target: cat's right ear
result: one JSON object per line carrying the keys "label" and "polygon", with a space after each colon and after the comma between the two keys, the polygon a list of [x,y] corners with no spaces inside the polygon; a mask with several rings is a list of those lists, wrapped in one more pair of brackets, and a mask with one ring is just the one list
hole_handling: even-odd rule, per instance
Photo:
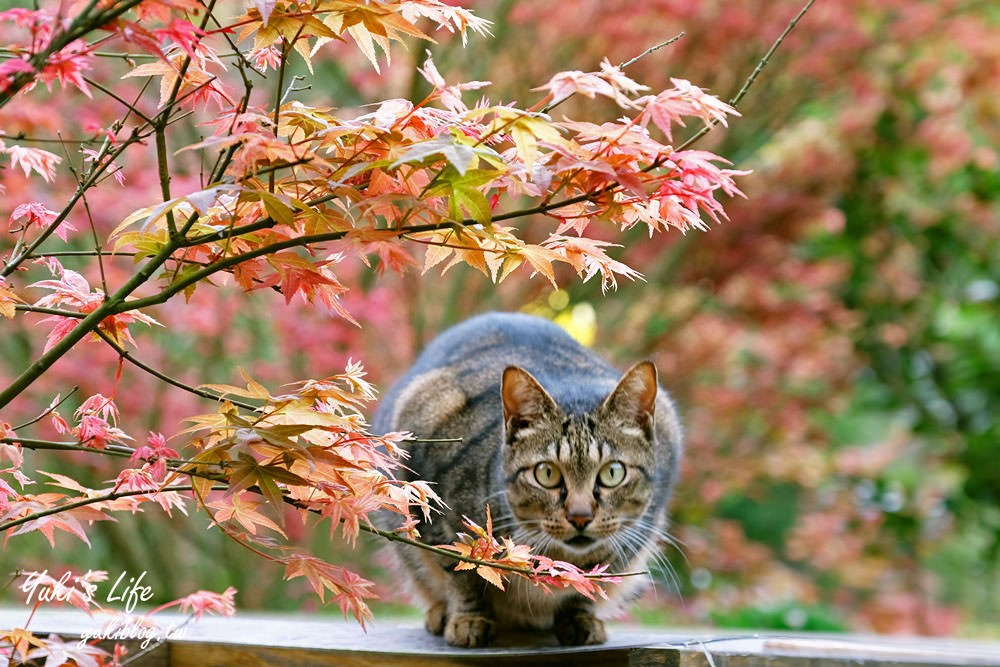
{"label": "cat's right ear", "polygon": [[504,423],[506,427],[508,443],[520,436],[526,435],[536,421],[559,410],[553,399],[530,373],[516,366],[511,366],[504,370],[501,382],[501,393],[503,408]]}

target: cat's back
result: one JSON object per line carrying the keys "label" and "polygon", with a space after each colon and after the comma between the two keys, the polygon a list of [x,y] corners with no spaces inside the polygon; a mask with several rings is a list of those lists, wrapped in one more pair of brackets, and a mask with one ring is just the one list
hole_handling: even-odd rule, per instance
{"label": "cat's back", "polygon": [[374,427],[382,432],[403,429],[417,432],[426,437],[440,435],[437,430],[457,412],[472,412],[489,405],[491,415],[498,416],[500,379],[507,366],[518,366],[533,374],[563,407],[583,411],[591,409],[613,388],[618,371],[574,339],[559,326],[543,318],[518,313],[486,313],[472,318],[448,329],[431,341],[408,371],[384,397],[376,414]]}

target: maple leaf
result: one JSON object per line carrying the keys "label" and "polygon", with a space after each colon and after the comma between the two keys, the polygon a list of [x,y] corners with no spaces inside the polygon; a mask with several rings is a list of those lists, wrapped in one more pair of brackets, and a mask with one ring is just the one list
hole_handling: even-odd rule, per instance
{"label": "maple leaf", "polygon": [[468,108],[461,99],[461,91],[472,90],[478,90],[491,84],[486,81],[473,81],[455,84],[449,86],[436,68],[429,50],[427,50],[427,57],[422,68],[417,68],[421,75],[430,83],[434,90],[434,96],[438,98],[446,109],[456,113],[468,112]]}
{"label": "maple leaf", "polygon": [[304,60],[308,68],[312,71],[312,53],[308,38],[313,37],[323,40],[342,39],[337,33],[329,28],[318,16],[321,12],[320,8],[306,9],[295,4],[282,2],[255,2],[256,6],[247,8],[246,12],[235,20],[235,25],[242,27],[236,38],[240,43],[252,35],[254,39],[253,50],[258,51],[274,46],[280,50],[283,44],[291,45]]}
{"label": "maple leaf", "polygon": [[50,91],[52,81],[58,80],[63,87],[69,84],[73,85],[88,97],[92,99],[92,95],[84,78],[84,72],[91,69],[91,63],[93,56],[87,44],[82,40],[76,40],[61,50],[49,56],[41,70],[37,75],[37,79],[45,83]]}
{"label": "maple leaf", "polygon": [[[62,510],[58,513],[31,520],[17,528],[11,535],[17,535],[37,531],[43,534],[54,549],[54,531],[59,530],[75,535],[90,547],[90,543],[81,521],[91,522],[111,519],[104,512],[91,506],[82,506],[75,508]],[[66,497],[62,494],[37,494],[39,495],[23,496],[23,500],[11,504],[11,508],[0,520],[8,520],[51,508],[55,501]]]}
{"label": "maple leaf", "polygon": [[204,8],[201,0],[145,0],[137,5],[136,11],[141,21],[158,22],[168,22],[176,12],[185,13],[183,12],[197,13]]}
{"label": "maple leaf", "polygon": [[262,25],[266,27],[270,18],[270,16],[278,0],[254,0],[254,4],[261,19]]}
{"label": "maple leaf", "polygon": [[[493,525],[489,504],[486,508],[486,528],[482,527],[467,517],[463,516],[463,526],[473,534],[459,534],[459,540],[453,544],[443,545],[438,545],[439,548],[454,552],[466,558],[482,561],[490,561],[503,551],[504,547],[493,535]],[[456,571],[474,569],[478,575],[501,590],[504,590],[504,575],[501,570],[481,563],[474,563],[460,560],[455,566]]]}
{"label": "maple leaf", "polygon": [[280,527],[273,521],[255,510],[261,505],[263,501],[251,499],[252,494],[241,492],[224,499],[207,503],[209,507],[217,510],[212,519],[217,523],[223,523],[229,521],[233,521],[241,525],[252,535],[257,535],[258,526],[267,528],[287,537]]}
{"label": "maple leaf", "polygon": [[193,60],[198,58],[197,48],[201,39],[206,36],[206,32],[194,25],[190,21],[174,18],[167,27],[154,29],[151,33],[161,42],[171,41]]}
{"label": "maple leaf", "polygon": [[200,590],[176,600],[181,612],[194,614],[195,618],[200,619],[205,612],[211,615],[217,614],[227,617],[235,616],[235,596],[237,591],[234,587],[230,586],[221,593],[205,590]]}
{"label": "maple leaf", "polygon": [[15,145],[8,148],[0,148],[0,152],[5,152],[8,156],[13,167],[20,167],[27,178],[33,171],[37,173],[48,183],[54,179],[56,166],[61,162],[61,158],[53,153],[40,149]]}
{"label": "maple leaf", "polygon": [[325,602],[325,593],[328,589],[339,604],[344,615],[351,613],[364,629],[366,621],[371,620],[372,614],[364,600],[376,597],[373,591],[374,583],[345,568],[331,564],[304,552],[292,550],[291,555],[283,557],[282,561],[286,566],[284,579],[289,580],[303,575],[321,600]]}
{"label": "maple leaf", "polygon": [[0,92],[4,92],[10,87],[13,82],[13,78],[18,74],[23,73],[33,74],[35,71],[32,65],[24,59],[18,58],[11,58],[0,63]]}
{"label": "maple leaf", "polygon": [[[525,244],[523,247],[509,251],[509,255],[526,260],[536,272],[541,273],[550,283],[554,288],[558,287],[556,282],[554,270],[552,265],[553,261],[562,261],[564,257],[552,249],[537,245]],[[503,270],[508,274],[513,267],[508,268],[505,263]]]}
{"label": "maple leaf", "polygon": [[17,303],[25,303],[13,290],[8,287],[4,278],[0,277],[0,315],[11,320],[15,315],[15,308]]}
{"label": "maple leaf", "polygon": [[46,659],[44,665],[64,665],[71,664],[77,667],[100,667],[106,664],[105,658],[111,654],[98,646],[78,640],[65,641],[57,635],[50,634],[45,637],[43,646],[30,651],[27,655],[28,660]]}
{"label": "maple leaf", "polygon": [[[375,269],[381,276],[387,268],[398,274],[404,273],[408,267],[416,267],[420,265],[397,241],[375,241],[364,244],[365,251],[377,255],[380,261]],[[2,291],[0,291],[0,308],[2,308]],[[368,265],[367,258],[365,258],[366,265]]]}
{"label": "maple leaf", "polygon": [[607,600],[607,594],[598,583],[602,581],[606,583],[619,583],[621,578],[611,575],[605,575],[605,566],[596,566],[588,572],[570,563],[553,559],[540,555],[534,555],[535,566],[530,579],[541,586],[553,585],[563,588],[573,587],[580,594],[592,600],[597,596]]}
{"label": "maple leaf", "polygon": [[539,153],[540,142],[552,147],[564,144],[563,134],[559,127],[553,123],[547,115],[519,110],[514,108],[501,106],[487,109],[479,109],[469,115],[474,118],[488,114],[493,116],[483,129],[483,134],[487,136],[507,134],[513,142],[519,158],[530,172],[535,166],[535,161]]}
{"label": "maple leaf", "polygon": [[246,55],[256,69],[263,73],[269,70],[275,70],[279,68],[283,58],[282,53],[275,45],[270,45],[263,48],[253,49]]}
{"label": "maple leaf", "polygon": [[[337,0],[322,0],[319,5],[320,10],[328,12],[322,22],[338,36],[345,32],[353,38],[359,49],[372,65],[377,73],[381,73],[375,45],[385,54],[387,64],[391,64],[390,41],[394,40],[403,43],[408,36],[433,41],[402,15],[388,2],[385,6],[365,5]],[[330,39],[322,39],[317,42],[315,50]]]}
{"label": "maple leaf", "polygon": [[[183,98],[183,103],[188,106],[206,105],[210,101],[214,101],[220,108],[224,108],[223,102],[232,106],[232,101],[218,77],[205,69],[206,62],[193,60],[188,62],[177,95],[178,100]],[[181,49],[176,52],[165,56],[165,60],[141,65],[124,74],[121,78],[140,77],[162,77],[160,81],[160,99],[158,104],[162,107],[168,103],[175,88],[187,56]]]}
{"label": "maple leaf", "polygon": [[466,45],[467,33],[470,30],[481,35],[491,35],[489,29],[491,22],[475,15],[467,9],[461,6],[447,4],[438,0],[416,0],[401,3],[400,13],[408,21],[415,24],[419,18],[426,18],[436,23],[439,29],[445,29],[451,32],[459,32],[464,47]]}
{"label": "maple leaf", "polygon": [[426,193],[431,196],[447,196],[450,216],[455,221],[462,221],[467,215],[480,224],[488,224],[492,216],[490,204],[483,193],[481,187],[492,182],[502,174],[498,171],[474,169],[461,174],[451,166],[441,172],[437,182]]}
{"label": "maple leaf", "polygon": [[555,74],[546,84],[532,90],[548,90],[552,97],[550,105],[555,105],[575,94],[580,94],[592,99],[598,95],[610,98],[623,108],[632,108],[637,105],[628,97],[648,88],[639,84],[628,77],[617,67],[604,60],[600,72],[565,71]]}
{"label": "maple leaf", "polygon": [[8,630],[0,631],[0,641],[8,643],[11,647],[13,652],[10,657],[12,664],[16,655],[20,655],[20,662],[26,662],[29,654],[33,647],[44,648],[45,644],[43,640],[37,637],[27,629],[23,628],[15,628]]}
{"label": "maple leaf", "polygon": [[652,121],[672,142],[672,124],[684,125],[683,118],[689,116],[699,117],[708,127],[715,122],[727,125],[727,115],[740,115],[737,110],[684,79],[670,78],[675,87],[663,91],[655,96],[648,96],[637,100],[637,104],[642,105],[643,109],[636,120],[643,126]]}
{"label": "maple leaf", "polygon": [[281,291],[287,304],[299,293],[306,302],[311,303],[317,298],[325,305],[334,305],[333,311],[339,314],[347,314],[339,303],[339,297],[348,290],[325,265],[330,262],[340,261],[340,257],[334,256],[319,262],[311,261],[293,252],[283,252],[269,255],[266,261],[276,269]]}
{"label": "maple leaf", "polygon": [[167,458],[178,458],[178,452],[166,446],[166,438],[160,433],[150,432],[147,437],[147,444],[136,448],[129,459],[131,463],[145,462],[150,464],[149,473],[155,481],[162,482],[166,476],[167,468]]}
{"label": "maple leaf", "polygon": [[71,431],[83,445],[101,450],[105,449],[108,442],[120,441],[126,439],[132,439],[124,431],[111,425],[106,419],[95,415],[85,415],[81,417],[79,425]]}
{"label": "maple leaf", "polygon": [[602,291],[606,291],[608,287],[617,288],[616,275],[621,275],[632,280],[643,280],[642,275],[624,264],[608,257],[603,248],[619,245],[608,242],[584,237],[577,238],[553,235],[542,245],[551,251],[561,256],[582,275],[585,282],[600,273],[602,279]]}
{"label": "maple leaf", "polygon": [[[88,282],[81,274],[63,267],[56,262],[55,268],[61,274],[60,279],[39,281],[29,286],[52,290],[52,294],[40,298],[34,305],[44,307],[57,307],[67,305],[77,308],[83,314],[92,312],[104,302],[105,294],[99,290],[92,290]],[[128,329],[130,324],[137,322],[149,325],[160,325],[154,318],[135,311],[128,311],[104,318],[99,325],[99,329],[121,346],[126,342],[136,344]],[[76,318],[55,315],[43,319],[42,322],[56,322],[47,337],[45,351],[47,351],[79,324]],[[90,340],[101,340],[97,334],[93,333]]]}
{"label": "maple leaf", "polygon": [[396,160],[388,168],[393,169],[407,163],[418,164],[425,163],[431,156],[441,156],[452,166],[459,175],[464,176],[474,161],[478,162],[477,155],[488,151],[488,149],[476,148],[458,142],[452,134],[442,134],[442,135],[429,140],[409,145],[399,153]]}
{"label": "maple leaf", "polygon": [[[17,205],[10,214],[8,230],[12,233],[16,233],[29,226],[34,225],[40,228],[46,226],[57,218],[57,213],[49,209],[41,202],[32,201]],[[65,232],[55,231],[66,242]]]}

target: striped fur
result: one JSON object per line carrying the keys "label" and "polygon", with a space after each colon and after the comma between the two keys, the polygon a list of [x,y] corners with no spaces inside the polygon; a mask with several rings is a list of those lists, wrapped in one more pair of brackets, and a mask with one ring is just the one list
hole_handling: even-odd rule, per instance
{"label": "striped fur", "polygon": [[[658,388],[652,363],[639,363],[623,375],[544,319],[519,314],[486,314],[449,329],[432,341],[403,378],[384,396],[373,422],[378,432],[406,430],[423,439],[461,438],[461,442],[410,443],[412,477],[432,481],[450,509],[417,528],[428,545],[454,542],[464,514],[482,524],[486,504],[491,508],[497,535],[509,535],[517,542],[532,545],[536,552],[585,567],[607,562],[613,571],[642,571],[667,534],[667,504],[682,451],[682,433],[677,413],[666,392]],[[498,627],[553,629],[562,644],[602,643],[606,638],[601,618],[636,596],[644,583],[637,577],[611,588],[612,600],[598,607],[573,591],[546,592],[516,577],[504,594],[470,572],[454,572],[454,563],[402,545],[396,553],[413,591],[428,606],[427,628],[457,646],[482,646],[491,642]],[[625,472],[622,482],[614,475],[621,463]],[[551,466],[536,474],[539,464]]]}

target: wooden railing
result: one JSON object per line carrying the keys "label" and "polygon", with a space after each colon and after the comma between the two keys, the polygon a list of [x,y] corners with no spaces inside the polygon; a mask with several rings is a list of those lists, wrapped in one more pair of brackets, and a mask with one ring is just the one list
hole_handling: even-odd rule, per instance
{"label": "wooden railing", "polygon": [[[354,667],[380,665],[395,667],[429,667],[441,665],[478,665],[524,667],[534,665],[568,667],[612,666],[725,667],[813,667],[828,666],[910,667],[951,666],[1000,667],[1000,643],[940,639],[842,635],[798,635],[666,630],[641,626],[611,625],[609,643],[598,647],[562,648],[547,636],[508,634],[490,649],[462,650],[449,647],[439,638],[427,634],[416,620],[377,620],[364,633],[356,624],[325,616],[305,616],[241,614],[234,618],[207,617],[182,627],[182,617],[156,616],[163,631],[142,648],[143,637],[133,637],[128,645],[136,667],[224,667],[274,665]],[[33,633],[58,633],[64,640],[92,635],[102,629],[101,617],[63,610],[41,610],[30,620]],[[0,609],[0,629],[22,627],[28,617],[25,608]]]}

